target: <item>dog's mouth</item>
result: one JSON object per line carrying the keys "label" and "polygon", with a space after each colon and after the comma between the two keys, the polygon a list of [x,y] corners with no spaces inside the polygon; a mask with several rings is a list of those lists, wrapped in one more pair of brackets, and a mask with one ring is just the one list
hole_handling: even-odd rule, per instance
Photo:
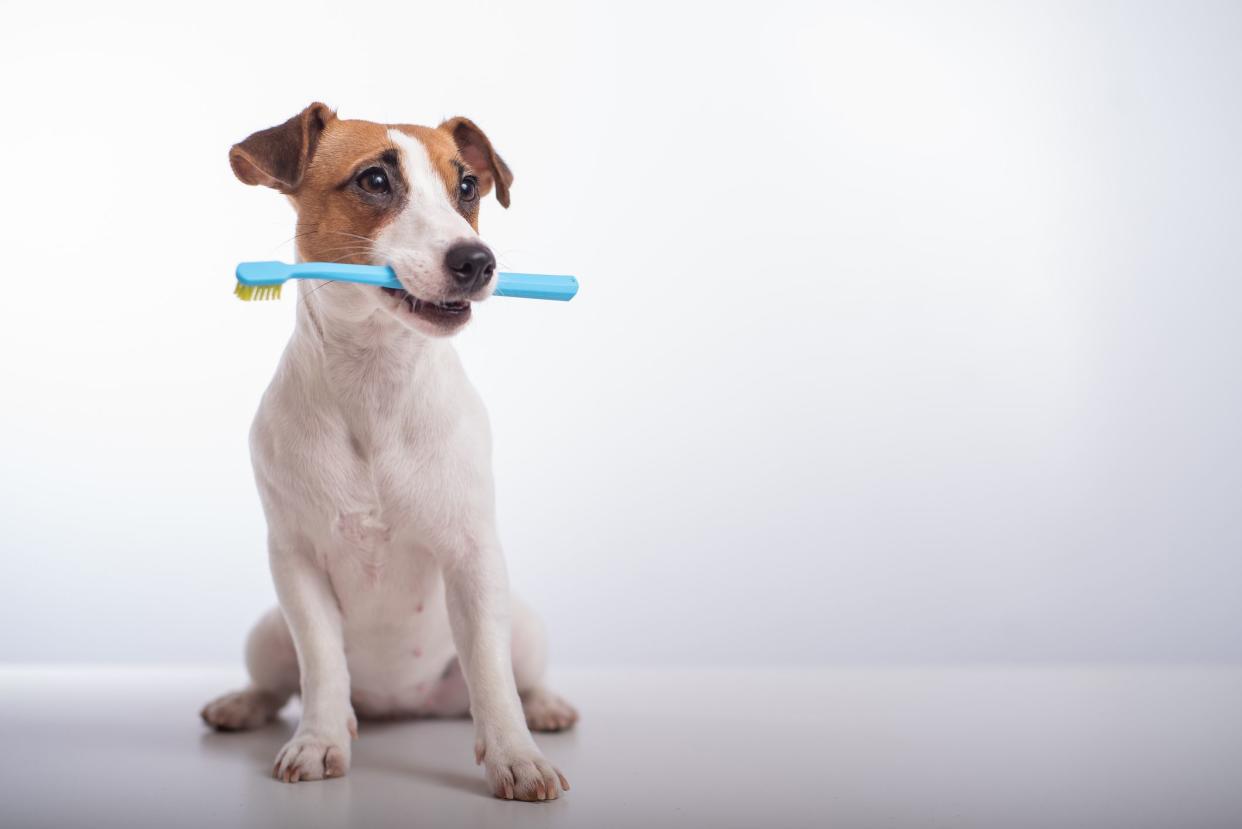
{"label": "dog's mouth", "polygon": [[459,300],[444,302],[434,302],[419,298],[404,289],[398,288],[382,287],[381,290],[400,301],[411,315],[443,327],[457,327],[469,320],[471,312],[471,302],[467,300]]}

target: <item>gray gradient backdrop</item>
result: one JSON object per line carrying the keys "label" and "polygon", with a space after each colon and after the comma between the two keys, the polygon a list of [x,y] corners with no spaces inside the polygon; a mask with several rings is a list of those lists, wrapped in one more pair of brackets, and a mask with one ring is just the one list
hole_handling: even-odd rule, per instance
{"label": "gray gradient backdrop", "polygon": [[237,260],[291,257],[292,212],[280,197],[236,183],[225,162],[228,145],[320,98],[349,116],[428,123],[460,112],[481,123],[517,172],[511,211],[485,205],[481,226],[509,269],[577,273],[584,289],[571,306],[489,302],[459,345],[494,417],[500,517],[515,586],[545,612],[561,664],[709,664],[1065,660],[1237,660],[1242,657],[1242,324],[1242,11],[1233,3],[768,4],[744,14],[713,5],[407,4],[370,12],[365,3],[292,2],[203,9],[120,3],[77,10],[5,3],[1,31],[4,297],[0,305],[0,630],[0,660],[233,661],[250,621],[273,601],[244,439],[250,416],[287,336],[295,303],[244,305],[230,295]]}

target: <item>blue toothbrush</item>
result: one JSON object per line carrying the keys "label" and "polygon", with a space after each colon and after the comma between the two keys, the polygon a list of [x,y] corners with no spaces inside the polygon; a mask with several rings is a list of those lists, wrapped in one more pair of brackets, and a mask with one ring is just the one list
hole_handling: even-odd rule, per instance
{"label": "blue toothbrush", "polygon": [[[349,282],[398,289],[403,287],[391,267],[320,262],[310,262],[291,264],[275,261],[243,262],[236,269],[237,286],[234,293],[243,300],[279,299],[282,284],[290,279],[318,279]],[[577,293],[578,283],[575,277],[566,275],[546,275],[500,272],[494,295],[499,296],[564,301],[572,299]]]}

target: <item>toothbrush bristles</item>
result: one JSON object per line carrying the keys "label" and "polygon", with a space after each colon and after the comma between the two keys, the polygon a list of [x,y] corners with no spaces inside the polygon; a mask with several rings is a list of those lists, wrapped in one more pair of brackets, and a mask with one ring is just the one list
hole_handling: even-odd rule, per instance
{"label": "toothbrush bristles", "polygon": [[278,284],[274,285],[246,285],[239,282],[236,286],[234,292],[236,296],[244,301],[280,299],[281,294],[281,289],[282,285]]}

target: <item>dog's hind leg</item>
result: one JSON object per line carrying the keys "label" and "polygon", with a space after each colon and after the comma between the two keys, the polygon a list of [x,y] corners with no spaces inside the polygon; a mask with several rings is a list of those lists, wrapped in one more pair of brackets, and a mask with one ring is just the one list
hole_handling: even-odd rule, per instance
{"label": "dog's hind leg", "polygon": [[528,605],[514,596],[512,603],[511,625],[512,629],[512,658],[516,684],[528,727],[533,731],[552,732],[569,729],[577,722],[579,715],[575,708],[562,697],[547,689],[544,683],[547,661],[547,635],[541,620]]}
{"label": "dog's hind leg", "polygon": [[239,731],[257,728],[271,721],[300,686],[296,651],[285,620],[279,608],[274,608],[257,621],[247,639],[245,657],[252,684],[244,689],[226,694],[208,703],[201,711],[201,717],[209,726],[222,731]]}

